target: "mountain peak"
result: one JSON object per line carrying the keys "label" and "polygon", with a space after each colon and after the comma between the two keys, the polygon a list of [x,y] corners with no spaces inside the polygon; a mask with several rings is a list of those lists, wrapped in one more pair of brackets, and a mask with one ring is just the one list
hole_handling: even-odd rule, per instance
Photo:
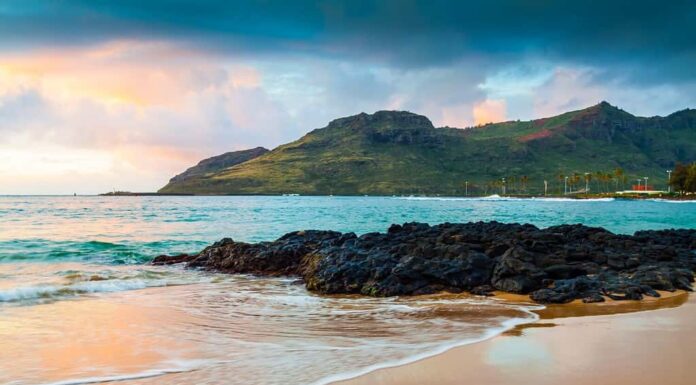
{"label": "mountain peak", "polygon": [[603,100],[599,103],[598,104],[587,109],[588,110],[603,112],[622,112],[626,113],[624,111],[618,107],[613,105],[608,102]]}
{"label": "mountain peak", "polygon": [[601,102],[593,106],[577,111],[578,113],[574,119],[576,120],[581,119],[579,120],[585,119],[590,117],[599,118],[624,119],[629,118],[634,118],[633,115],[623,110],[618,107],[611,104],[606,101],[601,101]]}
{"label": "mountain peak", "polygon": [[406,111],[397,111],[381,110],[371,114],[363,113],[333,120],[329,123],[328,127],[354,128],[358,128],[366,126],[390,126],[396,128],[434,128],[433,124],[427,117]]}

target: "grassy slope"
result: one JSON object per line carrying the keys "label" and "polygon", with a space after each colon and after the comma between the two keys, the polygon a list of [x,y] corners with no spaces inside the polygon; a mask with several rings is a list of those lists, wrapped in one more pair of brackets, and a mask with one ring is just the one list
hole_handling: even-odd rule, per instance
{"label": "grassy slope", "polygon": [[570,112],[555,117],[525,122],[506,122],[468,129],[434,128],[421,121],[415,123],[396,113],[395,119],[363,115],[342,119],[340,123],[316,130],[296,141],[279,147],[260,157],[200,178],[166,186],[161,192],[178,192],[220,194],[274,194],[289,193],[312,194],[464,194],[464,180],[470,181],[470,193],[483,193],[485,183],[504,177],[516,179],[525,174],[529,179],[527,192],[538,192],[543,190],[543,180],[549,180],[551,191],[557,191],[559,184],[558,175],[600,171],[607,172],[621,166],[629,177],[648,176],[653,181],[665,179],[665,171],[676,161],[696,160],[696,111],[688,110],[662,118],[638,118],[607,104],[601,104],[584,110]]}

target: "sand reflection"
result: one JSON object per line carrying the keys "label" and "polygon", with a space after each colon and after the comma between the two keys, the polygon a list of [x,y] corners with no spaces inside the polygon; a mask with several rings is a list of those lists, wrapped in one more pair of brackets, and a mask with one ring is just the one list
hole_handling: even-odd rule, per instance
{"label": "sand reflection", "polygon": [[171,309],[147,307],[124,303],[113,303],[103,299],[63,301],[46,305],[6,308],[0,314],[0,359],[3,369],[0,373],[0,384],[22,379],[22,383],[47,383],[70,379],[127,375],[162,367],[172,361],[200,358],[193,345],[174,336],[158,334],[158,325],[162,322],[182,322],[187,316]]}

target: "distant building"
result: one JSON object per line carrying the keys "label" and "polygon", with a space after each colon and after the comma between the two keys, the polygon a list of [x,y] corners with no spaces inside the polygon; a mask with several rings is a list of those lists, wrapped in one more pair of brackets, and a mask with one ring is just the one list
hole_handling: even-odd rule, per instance
{"label": "distant building", "polygon": [[654,186],[650,185],[646,186],[642,184],[638,184],[640,185],[632,185],[631,191],[652,191],[654,190]]}

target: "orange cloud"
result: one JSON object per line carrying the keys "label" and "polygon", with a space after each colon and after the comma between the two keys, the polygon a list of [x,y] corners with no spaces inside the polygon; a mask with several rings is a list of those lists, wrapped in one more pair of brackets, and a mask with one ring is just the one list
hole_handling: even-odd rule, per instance
{"label": "orange cloud", "polygon": [[463,128],[471,125],[471,108],[469,103],[459,104],[460,105],[449,106],[441,108],[441,115],[440,124],[446,126]]}
{"label": "orange cloud", "polygon": [[[0,178],[14,181],[0,187],[0,193],[25,193],[31,191],[73,192],[101,192],[116,186],[131,189],[153,189],[166,183],[168,178],[207,156],[246,146],[258,145],[265,132],[256,133],[255,129],[278,126],[278,120],[287,121],[287,117],[281,116],[263,88],[261,76],[256,68],[241,62],[226,61],[205,52],[182,48],[171,43],[135,41],[117,41],[97,46],[0,53],[0,113],[3,117],[3,134],[0,138]],[[81,179],[90,182],[75,186],[73,181]]]}
{"label": "orange cloud", "polygon": [[506,104],[504,100],[497,100],[488,99],[475,104],[473,108],[473,113],[475,124],[482,124],[500,122],[506,120]]}
{"label": "orange cloud", "polygon": [[55,50],[41,50],[29,53],[0,55],[0,73],[19,82],[40,88],[49,97],[62,99],[83,98],[108,105],[123,104],[138,106],[176,105],[182,103],[190,93],[216,82],[210,79],[211,74],[221,75],[224,79],[216,79],[219,86],[256,87],[260,84],[260,75],[254,68],[243,66],[222,66],[214,64],[203,53],[178,47],[168,43],[156,42],[117,41],[93,47]]}

